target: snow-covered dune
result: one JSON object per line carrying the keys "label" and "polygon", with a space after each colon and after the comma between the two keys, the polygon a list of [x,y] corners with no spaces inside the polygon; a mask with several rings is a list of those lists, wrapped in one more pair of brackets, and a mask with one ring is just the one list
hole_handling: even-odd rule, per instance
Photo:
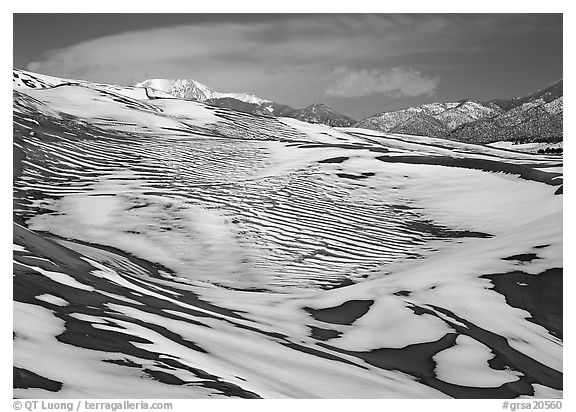
{"label": "snow-covered dune", "polygon": [[419,397],[510,398],[519,396],[562,397],[562,161],[559,156],[535,155],[498,148],[427,138],[308,124],[292,119],[257,116],[120,86],[52,80],[26,72],[27,83],[42,87],[14,85],[14,369],[16,397],[120,397],[415,398]]}

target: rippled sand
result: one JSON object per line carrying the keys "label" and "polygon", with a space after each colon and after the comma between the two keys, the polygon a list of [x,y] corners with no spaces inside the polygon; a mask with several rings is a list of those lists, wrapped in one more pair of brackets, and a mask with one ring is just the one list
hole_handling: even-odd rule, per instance
{"label": "rippled sand", "polygon": [[286,119],[250,115],[188,101],[149,95],[142,89],[59,80],[15,71],[14,125],[14,397],[161,398],[232,397],[297,398],[510,398],[519,396],[562,397],[562,158],[422,137],[389,135],[361,129],[338,129]]}

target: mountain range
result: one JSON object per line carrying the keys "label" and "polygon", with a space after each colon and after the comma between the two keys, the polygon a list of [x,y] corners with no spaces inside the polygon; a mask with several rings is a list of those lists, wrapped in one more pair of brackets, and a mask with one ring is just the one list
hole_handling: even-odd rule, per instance
{"label": "mountain range", "polygon": [[216,91],[201,83],[190,79],[148,79],[135,85],[135,87],[143,87],[147,89],[152,89],[164,92],[179,98],[190,99],[221,107],[232,109],[252,114],[294,118],[311,123],[320,123],[336,127],[346,127],[355,124],[356,120],[337,112],[327,105],[320,103],[313,104],[301,109],[295,109],[287,105],[260,98],[250,93],[224,93]]}
{"label": "mountain range", "polygon": [[484,102],[468,99],[453,102],[429,103],[394,111],[385,111],[356,122],[355,120],[321,103],[312,104],[304,108],[298,109],[247,93],[225,93],[216,91],[205,85],[194,80],[148,79],[134,86],[159,91],[179,98],[190,99],[218,106],[258,115],[294,118],[311,123],[320,123],[335,127],[355,127],[402,134],[428,136],[475,143],[490,143],[498,141],[510,141],[516,143],[538,142],[555,143],[563,140],[563,80],[558,81],[551,86],[525,96],[508,99],[494,99]]}
{"label": "mountain range", "polygon": [[509,99],[496,99],[483,102],[468,99],[450,103],[432,103],[390,112],[382,112],[359,121],[352,126],[386,132],[436,137],[475,143],[489,143],[499,141],[510,141],[518,143],[537,142],[555,143],[563,140],[563,83],[562,79],[549,87],[526,96]]}
{"label": "mountain range", "polygon": [[433,137],[482,144],[504,141],[516,143],[555,143],[563,141],[563,81],[559,80],[549,87],[524,96],[508,99],[494,99],[484,102],[468,99],[453,102],[429,103],[393,111],[380,112],[357,122],[353,119],[320,102],[298,109],[247,93],[219,92],[197,81],[188,79],[149,79],[134,85],[138,88],[144,88],[149,96],[178,98],[199,101],[207,104],[262,116],[287,117],[311,123],[318,123],[336,127],[352,127],[392,133]]}

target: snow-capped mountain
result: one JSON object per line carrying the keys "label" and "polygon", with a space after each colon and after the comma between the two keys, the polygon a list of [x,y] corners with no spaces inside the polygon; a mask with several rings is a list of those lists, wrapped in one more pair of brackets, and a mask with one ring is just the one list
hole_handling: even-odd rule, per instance
{"label": "snow-capped mountain", "polygon": [[485,102],[470,100],[445,103],[432,103],[390,112],[383,112],[359,121],[353,126],[380,131],[446,138],[477,143],[488,143],[498,141],[530,142],[534,141],[557,142],[562,140],[563,93],[562,80],[549,87],[526,96],[509,99],[496,99]]}
{"label": "snow-capped mountain", "polygon": [[317,103],[308,106],[302,109],[297,109],[292,113],[291,113],[286,117],[291,117],[311,123],[319,123],[337,127],[344,127],[349,126],[355,123],[355,120],[347,116],[337,112],[327,105],[321,103]]}
{"label": "snow-capped mountain", "polygon": [[311,123],[319,123],[337,127],[351,126],[357,121],[343,114],[337,112],[327,105],[320,103],[313,104],[301,109],[295,109],[289,106],[258,97],[249,93],[227,93],[219,92],[197,81],[188,79],[179,79],[175,80],[167,79],[150,79],[136,84],[135,87],[158,90],[179,98],[194,100],[253,114],[295,118]]}
{"label": "snow-capped mountain", "polygon": [[463,124],[450,133],[450,137],[457,140],[478,143],[488,143],[500,141],[512,141],[520,143],[537,142],[544,142],[555,143],[563,140],[563,98],[560,97],[548,103],[540,98],[533,100],[511,109],[497,116]]}
{"label": "snow-capped mountain", "polygon": [[135,85],[135,87],[144,87],[162,91],[180,98],[195,100],[203,102],[214,99],[227,98],[231,98],[253,104],[260,104],[269,103],[270,101],[258,97],[252,94],[246,93],[224,93],[216,91],[205,85],[197,81],[189,79],[149,79]]}
{"label": "snow-capped mountain", "polygon": [[467,123],[481,119],[490,118],[496,116],[503,111],[494,108],[488,107],[476,101],[467,100],[457,105],[438,114],[435,118],[442,122],[450,131],[461,125]]}

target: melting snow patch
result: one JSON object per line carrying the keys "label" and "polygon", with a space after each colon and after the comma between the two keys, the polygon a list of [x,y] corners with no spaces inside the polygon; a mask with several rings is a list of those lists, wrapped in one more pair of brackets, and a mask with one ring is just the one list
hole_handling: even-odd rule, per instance
{"label": "melting snow patch", "polygon": [[19,263],[21,265],[29,268],[49,278],[55,282],[61,283],[61,284],[78,289],[90,291],[94,291],[94,288],[79,282],[72,277],[68,275],[63,273],[45,270],[39,267],[31,266]]}
{"label": "melting snow patch", "polygon": [[16,244],[13,244],[13,251],[20,252],[28,252],[24,247]]}
{"label": "melting snow patch", "polygon": [[65,300],[61,298],[48,294],[44,294],[36,296],[36,299],[50,303],[54,305],[61,306],[67,306],[69,303]]}
{"label": "melting snow patch", "polygon": [[405,305],[402,299],[394,297],[382,297],[373,304],[368,312],[354,323],[354,328],[347,331],[340,337],[332,341],[334,345],[347,350],[364,351],[382,347],[393,348],[401,348],[411,344],[434,341],[439,339],[452,330],[445,322],[431,315],[417,315]]}
{"label": "melting snow patch", "polygon": [[433,359],[437,364],[435,371],[437,378],[445,382],[463,386],[486,387],[498,387],[508,382],[513,382],[519,379],[520,373],[512,370],[497,370],[490,368],[488,361],[495,356],[488,347],[470,337],[460,334],[456,340],[456,345],[440,352],[433,356]]}

